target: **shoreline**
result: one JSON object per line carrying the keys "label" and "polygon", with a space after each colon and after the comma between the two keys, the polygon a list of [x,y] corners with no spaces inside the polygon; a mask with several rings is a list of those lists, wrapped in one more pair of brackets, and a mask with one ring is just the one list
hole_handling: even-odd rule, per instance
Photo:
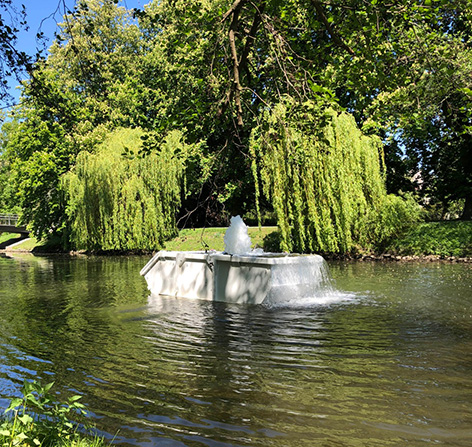
{"label": "shoreline", "polygon": [[466,257],[433,255],[432,254],[426,255],[400,255],[384,253],[379,255],[374,254],[352,255],[330,255],[328,254],[322,255],[327,261],[331,260],[344,261],[371,262],[427,262],[425,263],[433,262],[456,263],[472,263],[472,257],[464,256]]}
{"label": "shoreline", "polygon": [[[435,262],[442,263],[472,263],[472,257],[464,256],[465,257],[454,256],[428,255],[400,255],[385,253],[381,254],[347,254],[343,255],[339,254],[318,254],[328,261],[363,262],[398,262],[403,263],[412,262],[431,263]],[[152,256],[158,251],[146,252],[106,252],[96,253],[77,251],[37,251],[25,249],[10,249],[14,246],[20,245],[21,241],[0,250],[0,255],[19,254],[29,254],[40,257],[45,256],[90,257],[107,257]],[[190,252],[191,250],[180,250]]]}
{"label": "shoreline", "polygon": [[[364,262],[403,262],[472,263],[472,221],[445,221],[441,222],[421,222],[411,228],[406,234],[399,236],[386,245],[376,250],[372,248],[358,248],[359,252],[342,254],[330,253],[317,253],[329,261]],[[0,238],[0,252],[1,256],[18,253],[31,253],[37,256],[50,256],[48,255],[77,257],[88,256],[151,256],[159,250],[99,251],[73,250],[67,251],[58,246],[38,241],[33,237],[29,238],[20,238],[10,234]],[[204,251],[211,248],[217,251],[224,251],[224,236],[228,227],[182,228],[175,237],[165,242],[161,250],[185,252],[194,251]],[[259,247],[264,248],[265,252],[281,252],[275,237],[277,230],[276,226],[248,227],[248,233],[254,248]]]}

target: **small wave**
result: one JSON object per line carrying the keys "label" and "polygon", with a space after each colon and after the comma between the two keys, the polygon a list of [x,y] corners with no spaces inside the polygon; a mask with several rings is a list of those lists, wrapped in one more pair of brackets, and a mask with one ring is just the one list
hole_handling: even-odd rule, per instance
{"label": "small wave", "polygon": [[268,309],[281,308],[305,308],[324,307],[349,302],[357,301],[358,295],[352,292],[347,292],[335,291],[325,295],[298,297],[291,297],[286,299],[274,301],[269,300],[261,304]]}

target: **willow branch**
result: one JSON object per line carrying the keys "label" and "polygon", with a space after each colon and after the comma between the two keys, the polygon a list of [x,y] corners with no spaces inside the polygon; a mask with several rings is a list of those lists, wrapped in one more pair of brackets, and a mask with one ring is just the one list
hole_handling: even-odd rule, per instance
{"label": "willow branch", "polygon": [[249,71],[247,67],[247,60],[250,50],[254,43],[256,39],[256,34],[262,21],[262,14],[264,10],[267,2],[263,0],[258,7],[254,5],[256,10],[251,28],[248,35],[246,39],[245,46],[242,53],[240,61],[240,67],[245,70],[249,78]]}

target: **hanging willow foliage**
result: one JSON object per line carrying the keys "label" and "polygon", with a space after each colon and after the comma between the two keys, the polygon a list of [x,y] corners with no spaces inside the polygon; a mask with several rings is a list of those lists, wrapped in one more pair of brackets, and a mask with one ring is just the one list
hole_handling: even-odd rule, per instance
{"label": "hanging willow foliage", "polygon": [[138,129],[119,129],[110,134],[94,154],[87,152],[82,152],[78,155],[75,168],[63,178],[63,185],[67,195],[68,203],[67,213],[70,220],[72,246],[77,249],[94,250],[125,250],[158,249],[162,247],[163,242],[176,234],[175,216],[180,206],[182,179],[186,154],[188,147],[183,141],[182,134],[176,130],[170,133],[157,150],[143,157],[137,155],[141,148],[143,132]]}
{"label": "hanging willow foliage", "polygon": [[[398,215],[398,208],[402,208],[402,199],[386,195],[381,141],[376,137],[368,137],[359,130],[353,117],[348,113],[340,112],[312,101],[300,105],[287,98],[272,109],[252,132],[250,146],[253,161],[252,168],[256,185],[256,198],[260,197],[262,183],[262,192],[273,204],[281,234],[281,248],[286,251],[344,253],[352,251],[359,246],[366,247],[376,238],[381,237],[384,228],[390,217]],[[391,228],[387,231],[391,234],[398,228]]]}

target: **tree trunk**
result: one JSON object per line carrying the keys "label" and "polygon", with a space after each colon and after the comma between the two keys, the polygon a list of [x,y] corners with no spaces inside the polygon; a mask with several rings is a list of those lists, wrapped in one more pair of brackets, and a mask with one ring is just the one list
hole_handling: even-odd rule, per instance
{"label": "tree trunk", "polygon": [[471,197],[470,195],[465,198],[465,203],[463,211],[461,218],[461,220],[472,220],[472,195]]}

